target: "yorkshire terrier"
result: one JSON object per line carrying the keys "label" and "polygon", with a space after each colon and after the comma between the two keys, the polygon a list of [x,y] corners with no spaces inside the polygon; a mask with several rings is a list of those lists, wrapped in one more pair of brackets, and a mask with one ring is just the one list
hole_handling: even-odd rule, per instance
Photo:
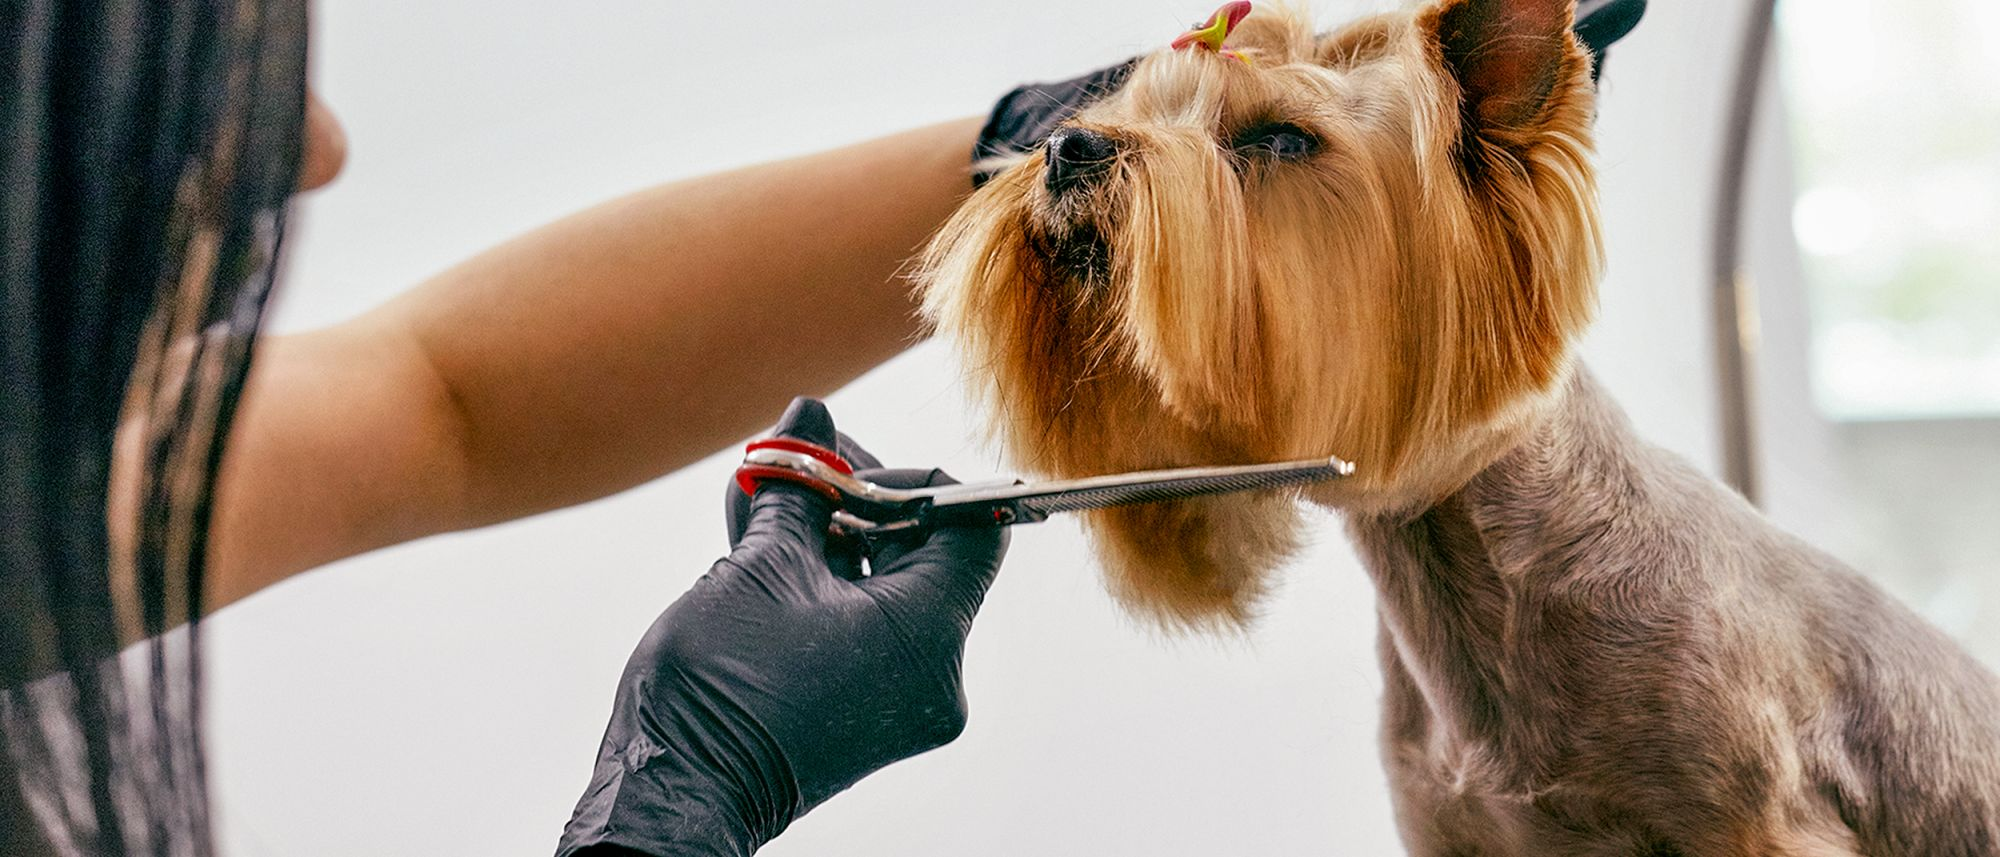
{"label": "yorkshire terrier", "polygon": [[1204,29],[1139,62],[1121,88],[1062,123],[1043,146],[1000,172],[956,214],[925,253],[925,314],[957,344],[996,417],[997,433],[1024,466],[1055,476],[1339,455],[1358,463],[1354,477],[1291,495],[1233,496],[1098,511],[1085,519],[1117,596],[1172,626],[1241,624],[1295,541],[1298,497],[1338,510],[1378,589],[1384,693],[1383,749],[1405,844],[1420,855],[1964,855],[2000,853],[2000,679],[1841,563],[1775,529],[1738,496],[1642,440],[1572,354],[1594,306],[1602,255],[1592,163],[1590,58],[1571,33],[1573,0],[1438,0],[1317,35],[1303,15],[1224,8],[1227,50]]}

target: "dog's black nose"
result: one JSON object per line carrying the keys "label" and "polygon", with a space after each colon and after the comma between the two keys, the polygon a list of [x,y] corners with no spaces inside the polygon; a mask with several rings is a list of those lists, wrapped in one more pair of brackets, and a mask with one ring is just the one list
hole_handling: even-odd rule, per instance
{"label": "dog's black nose", "polygon": [[1097,132],[1081,128],[1063,127],[1053,132],[1048,140],[1047,169],[1047,186],[1053,192],[1060,192],[1092,180],[1106,172],[1117,156],[1117,146],[1109,137]]}

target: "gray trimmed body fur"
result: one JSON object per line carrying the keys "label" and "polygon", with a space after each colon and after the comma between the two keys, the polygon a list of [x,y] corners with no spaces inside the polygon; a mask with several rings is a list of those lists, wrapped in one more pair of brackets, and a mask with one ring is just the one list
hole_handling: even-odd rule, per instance
{"label": "gray trimmed body fur", "polygon": [[1405,841],[1414,854],[1835,854],[1984,855],[2000,853],[2000,681],[1942,635],[1840,562],[1778,530],[1736,495],[1639,438],[1586,372],[1578,369],[1527,439],[1442,502],[1414,516],[1350,515],[1349,531],[1380,591],[1381,658],[1386,678],[1383,748]]}

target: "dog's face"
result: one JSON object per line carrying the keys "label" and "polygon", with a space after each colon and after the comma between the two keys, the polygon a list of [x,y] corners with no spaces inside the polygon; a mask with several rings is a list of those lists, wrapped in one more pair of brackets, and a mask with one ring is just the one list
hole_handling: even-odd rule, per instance
{"label": "dog's face", "polygon": [[[1585,159],[1593,98],[1586,55],[1570,34],[1572,0],[1443,0],[1423,9],[1368,18],[1320,36],[1299,16],[1254,11],[1228,39],[1237,56],[1202,50],[1165,51],[1143,59],[1119,91],[1078,113],[1036,151],[995,178],[961,209],[927,251],[926,314],[961,346],[974,381],[990,394],[1002,438],[1024,465],[1059,477],[1194,464],[1262,462],[1338,454],[1357,463],[1357,476],[1314,497],[1332,504],[1378,511],[1437,499],[1494,454],[1507,426],[1563,373],[1569,342],[1589,316],[1599,255],[1592,172]],[[1101,511],[1087,518],[1120,595],[1179,623],[1240,620],[1292,543],[1297,511],[1285,496],[1238,496]]]}

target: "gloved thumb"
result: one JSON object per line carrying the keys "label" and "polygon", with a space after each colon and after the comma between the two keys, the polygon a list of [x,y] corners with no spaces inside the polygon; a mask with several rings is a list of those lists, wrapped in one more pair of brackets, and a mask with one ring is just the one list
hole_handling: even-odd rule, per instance
{"label": "gloved thumb", "polygon": [[[794,399],[778,422],[766,436],[785,437],[814,444],[834,451],[856,469],[880,467],[880,462],[872,454],[846,435],[836,430],[830,413],[821,400],[807,397],[799,397]],[[744,492],[735,479],[731,479],[725,490],[725,526],[729,543],[732,547],[740,543],[751,516],[752,497]]]}
{"label": "gloved thumb", "polygon": [[[826,527],[832,510],[832,501],[812,489],[797,483],[775,478],[764,478],[757,483],[754,497],[746,495],[732,478],[725,514],[732,548],[740,547],[747,541],[776,540],[800,545],[816,555],[823,551]],[[836,446],[837,436],[830,413],[820,400],[804,397],[794,399],[772,431],[771,436],[791,439],[830,449]]]}

